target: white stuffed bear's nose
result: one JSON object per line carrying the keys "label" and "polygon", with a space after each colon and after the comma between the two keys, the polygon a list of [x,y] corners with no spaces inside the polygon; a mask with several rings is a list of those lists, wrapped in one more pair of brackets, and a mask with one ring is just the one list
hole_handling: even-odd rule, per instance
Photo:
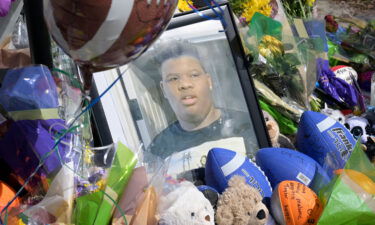
{"label": "white stuffed bear's nose", "polygon": [[210,216],[208,215],[206,215],[205,219],[206,221],[210,221]]}

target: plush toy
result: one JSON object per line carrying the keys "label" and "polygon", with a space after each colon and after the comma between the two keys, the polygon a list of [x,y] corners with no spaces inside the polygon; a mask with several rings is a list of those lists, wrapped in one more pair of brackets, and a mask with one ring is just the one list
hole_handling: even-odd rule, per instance
{"label": "plush toy", "polygon": [[262,202],[262,198],[258,190],[254,188],[247,184],[244,178],[240,176],[233,176],[229,181],[229,187],[224,191],[220,197],[217,205],[217,209],[215,218],[218,225],[265,225],[269,217],[269,213],[266,207]]}
{"label": "plush toy", "polygon": [[271,139],[271,143],[273,147],[282,147],[286,148],[295,149],[294,145],[291,142],[287,137],[280,133],[279,127],[277,122],[276,121],[268,112],[263,110],[263,114],[270,139]]}
{"label": "plush toy", "polygon": [[158,209],[159,225],[214,225],[214,212],[213,208],[210,203],[200,191],[190,182],[185,181],[178,184],[178,187],[166,195],[161,197],[159,202]]}
{"label": "plush toy", "polygon": [[368,136],[371,135],[371,127],[369,122],[366,118],[362,117],[353,116],[349,118],[346,121],[345,125],[348,130],[350,130],[350,131],[355,139],[358,139],[360,136],[361,138],[361,142],[366,144]]}
{"label": "plush toy", "polygon": [[327,107],[327,104],[325,104],[325,108],[320,111],[323,114],[332,118],[342,124],[345,124],[345,117],[341,111],[339,110],[335,110]]}

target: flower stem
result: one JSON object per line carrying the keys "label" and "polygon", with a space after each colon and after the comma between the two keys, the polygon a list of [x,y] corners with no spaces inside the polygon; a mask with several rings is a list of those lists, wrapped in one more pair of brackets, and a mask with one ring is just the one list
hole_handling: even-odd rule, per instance
{"label": "flower stem", "polygon": [[305,8],[301,0],[298,0],[298,2],[301,8],[302,12],[303,18],[308,18],[306,17]]}

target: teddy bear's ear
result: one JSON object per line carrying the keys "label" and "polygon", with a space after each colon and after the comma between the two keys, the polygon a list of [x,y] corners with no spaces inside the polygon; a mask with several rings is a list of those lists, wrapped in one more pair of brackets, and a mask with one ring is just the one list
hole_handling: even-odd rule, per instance
{"label": "teddy bear's ear", "polygon": [[228,182],[228,186],[239,186],[239,184],[246,184],[246,182],[245,178],[241,176],[236,175],[232,177]]}

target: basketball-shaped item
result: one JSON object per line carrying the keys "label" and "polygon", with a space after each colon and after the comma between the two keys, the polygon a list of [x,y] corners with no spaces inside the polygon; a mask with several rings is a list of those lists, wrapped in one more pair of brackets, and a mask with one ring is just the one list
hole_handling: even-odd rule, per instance
{"label": "basketball-shaped item", "polygon": [[329,177],[333,178],[333,171],[344,167],[354,148],[356,141],[348,130],[339,122],[323,114],[311,111],[305,111],[302,115],[298,128],[296,146],[299,151],[309,156],[320,164],[327,173]]}
{"label": "basketball-shaped item", "polygon": [[306,155],[294,150],[283,148],[263,148],[258,151],[256,155],[256,162],[258,166],[262,169],[269,180],[273,189],[276,185],[282,181],[287,180],[293,180],[298,181],[308,186],[312,181],[314,177],[316,170],[316,162],[312,159]]}
{"label": "basketball-shaped item", "polygon": [[[16,193],[14,190],[5,183],[1,181],[0,182],[0,213],[3,209],[7,205],[9,201],[13,199]],[[11,207],[18,207],[20,204],[19,200],[17,197],[9,207],[8,210],[8,212]]]}
{"label": "basketball-shaped item", "polygon": [[271,197],[272,193],[272,189],[269,182],[267,178],[258,166],[247,158],[247,157],[241,154],[227,149],[217,148],[213,148],[208,152],[205,170],[205,176],[206,184],[216,189],[221,194],[228,186],[228,182],[232,176],[237,175],[241,176],[245,178],[247,183],[257,189],[263,197]]}
{"label": "basketball-shaped item", "polygon": [[177,0],[75,0],[44,0],[44,14],[46,23],[53,38],[63,50],[75,60],[80,65],[86,66],[90,68],[94,71],[98,71],[111,68],[122,65],[137,57],[144,52],[147,48],[161,33],[165,29],[174,13],[177,4]]}
{"label": "basketball-shaped item", "polygon": [[315,193],[305,185],[299,182],[295,181],[282,181],[275,189],[271,199],[271,210],[275,220],[282,225],[312,225],[317,224],[318,221],[323,209],[323,206]]}
{"label": "basketball-shaped item", "polygon": [[339,65],[339,66],[332,67],[331,69],[337,77],[342,79],[346,81],[347,83],[352,84],[353,84],[353,80],[357,81],[358,77],[358,75],[356,71],[351,67],[343,65]]}

